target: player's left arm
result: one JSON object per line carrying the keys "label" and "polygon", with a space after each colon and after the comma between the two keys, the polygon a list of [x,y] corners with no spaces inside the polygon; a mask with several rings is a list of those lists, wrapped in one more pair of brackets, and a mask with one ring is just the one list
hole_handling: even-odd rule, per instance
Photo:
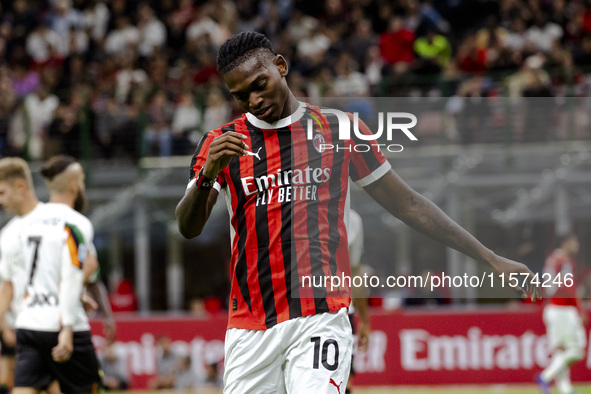
{"label": "player's left arm", "polygon": [[[367,350],[369,343],[370,327],[369,310],[367,294],[367,289],[364,287],[352,286],[352,301],[359,319],[359,323],[357,327],[358,341],[359,349],[363,351]],[[354,277],[363,275],[362,274],[361,266],[352,267],[352,276]]]}
{"label": "player's left arm", "polygon": [[104,333],[109,344],[115,339],[116,333],[116,324],[113,312],[110,303],[107,289],[103,282],[99,279],[87,285],[87,291],[90,295],[97,303],[99,312],[104,316]]}
{"label": "player's left arm", "polygon": [[525,265],[497,255],[483,245],[473,236],[450,218],[432,202],[408,186],[391,168],[384,176],[365,187],[366,192],[383,207],[396,217],[414,229],[478,261],[489,264],[498,273],[511,274],[509,273],[529,274],[529,281],[525,289],[518,287],[514,288],[523,296],[527,295],[526,291],[531,294],[532,299],[541,298],[539,288],[531,283],[534,274]]}

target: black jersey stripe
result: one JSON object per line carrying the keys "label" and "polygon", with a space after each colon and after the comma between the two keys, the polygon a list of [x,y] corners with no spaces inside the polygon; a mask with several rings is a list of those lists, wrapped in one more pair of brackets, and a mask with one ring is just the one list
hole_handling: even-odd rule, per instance
{"label": "black jersey stripe", "polygon": [[[234,187],[237,196],[237,200],[235,216],[237,217],[237,225],[238,247],[239,255],[234,269],[235,271],[236,279],[240,289],[240,292],[250,311],[252,314],[251,298],[248,283],[248,275],[245,245],[247,236],[246,221],[246,216],[244,211],[244,207],[246,203],[246,197],[243,191],[241,183],[241,173],[240,162],[237,158],[233,158],[229,165],[230,180]],[[231,124],[226,131],[235,131],[235,125]]]}
{"label": "black jersey stripe", "polygon": [[[293,200],[283,201],[281,207],[281,216],[282,222],[281,237],[286,287],[286,295],[289,307],[289,319],[302,316],[302,311],[299,292],[299,283],[297,265],[297,257],[295,248],[292,248],[294,228],[292,219],[293,209]],[[280,151],[282,172],[293,170],[293,142],[291,133],[288,127],[283,129],[278,129],[277,133]],[[291,177],[289,177],[289,183],[291,188]]]}
{"label": "black jersey stripe", "polygon": [[193,179],[196,175],[194,168],[195,165],[198,157],[205,142],[210,134],[210,132],[207,132],[200,140],[197,145],[196,149],[193,155],[190,166],[190,174],[189,181]]}
{"label": "black jersey stripe", "polygon": [[[311,267],[311,273],[312,277],[324,278],[325,274],[323,268],[322,252],[320,240],[319,227],[318,200],[314,201],[307,201],[306,207],[307,217],[307,230],[309,250],[309,255]],[[329,307],[326,299],[327,295],[327,290],[323,287],[314,287],[313,290],[316,313],[329,312]],[[321,168],[321,154],[314,148],[313,141],[306,139],[306,146],[301,148],[307,149],[307,165],[312,168],[316,167]],[[301,122],[302,128],[303,129],[304,122]],[[310,187],[309,184],[303,187]]]}
{"label": "black jersey stripe", "polygon": [[[269,249],[270,245],[269,232],[268,228],[269,224],[267,208],[268,200],[266,204],[259,204],[255,208],[256,225],[255,224],[258,249],[257,258],[258,282],[262,299],[263,307],[265,314],[265,325],[269,328],[277,324],[277,316],[272,279],[272,274]],[[260,160],[254,157],[253,175],[256,179],[268,175],[267,156],[264,134],[260,129],[255,129],[251,134],[251,150],[258,153]],[[267,190],[259,191],[257,198],[262,199],[266,199]]]}
{"label": "black jersey stripe", "polygon": [[[330,256],[329,265],[332,275],[336,275],[337,271],[337,264],[336,257],[338,247],[341,241],[341,235],[338,228],[339,214],[339,204],[343,196],[341,196],[341,186],[342,182],[348,182],[348,179],[342,177],[343,164],[345,159],[345,150],[333,150],[333,159],[331,165],[331,178],[329,181],[329,192],[330,196],[339,196],[339,198],[331,198],[328,203],[329,242],[329,250]],[[331,130],[332,141],[337,141],[339,131],[337,118],[333,115],[329,115],[328,119]]]}

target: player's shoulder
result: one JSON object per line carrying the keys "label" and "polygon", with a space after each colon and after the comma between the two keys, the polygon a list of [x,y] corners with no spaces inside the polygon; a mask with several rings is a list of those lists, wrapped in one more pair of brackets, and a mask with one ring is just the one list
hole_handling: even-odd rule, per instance
{"label": "player's shoulder", "polygon": [[5,239],[12,236],[16,235],[17,232],[20,227],[20,226],[22,219],[18,216],[13,216],[0,230],[0,239]]}
{"label": "player's shoulder", "polygon": [[60,210],[60,213],[62,216],[66,225],[75,226],[84,232],[93,231],[93,226],[90,220],[84,215],[65,204],[53,203],[47,203],[48,208],[54,210]]}

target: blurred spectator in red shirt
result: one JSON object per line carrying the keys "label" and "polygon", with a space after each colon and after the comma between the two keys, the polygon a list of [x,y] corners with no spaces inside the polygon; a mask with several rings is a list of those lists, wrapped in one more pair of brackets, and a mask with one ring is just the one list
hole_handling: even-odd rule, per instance
{"label": "blurred spectator in red shirt", "polygon": [[396,64],[400,62],[405,63],[412,63],[414,56],[413,44],[415,40],[415,33],[405,27],[404,27],[402,18],[398,16],[394,16],[389,21],[388,30],[380,35],[380,42],[379,44],[381,55],[387,64],[392,65]]}
{"label": "blurred spectator in red shirt", "polygon": [[109,296],[113,312],[130,312],[137,311],[137,297],[135,293],[133,284],[128,279],[122,279],[116,287],[116,291]]}

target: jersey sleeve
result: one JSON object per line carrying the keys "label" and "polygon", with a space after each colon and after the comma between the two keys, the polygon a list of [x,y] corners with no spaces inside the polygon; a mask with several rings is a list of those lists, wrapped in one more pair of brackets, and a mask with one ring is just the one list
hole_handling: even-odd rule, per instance
{"label": "jersey sleeve", "polygon": [[350,260],[351,267],[358,267],[361,263],[361,258],[363,254],[363,246],[364,240],[363,223],[360,215],[356,211],[352,210],[349,213],[348,238],[348,246],[349,250]]}
{"label": "jersey sleeve", "polygon": [[76,225],[66,224],[64,230],[66,234],[66,238],[62,250],[62,254],[60,274],[59,296],[60,304],[60,321],[62,326],[73,326],[75,319],[77,309],[83,289],[84,275],[82,267],[88,251],[83,234]]}
{"label": "jersey sleeve", "polygon": [[[215,138],[221,134],[221,130],[210,131],[203,136],[199,142],[192,158],[190,169],[189,184],[188,182],[187,189],[188,189],[194,185],[197,176],[205,164],[211,143]],[[218,176],[216,181],[214,187],[218,192],[227,185],[223,170]]]}
{"label": "jersey sleeve", "polygon": [[[391,168],[390,164],[379,148],[376,140],[365,141],[361,139],[355,134],[354,130],[351,130],[351,138],[350,143],[354,146],[351,150],[351,161],[349,165],[349,171],[351,179],[360,187],[365,187],[379,179],[387,173]],[[373,134],[362,120],[359,118],[359,131],[367,136]],[[358,145],[366,147],[369,146],[369,149],[353,149]]]}

